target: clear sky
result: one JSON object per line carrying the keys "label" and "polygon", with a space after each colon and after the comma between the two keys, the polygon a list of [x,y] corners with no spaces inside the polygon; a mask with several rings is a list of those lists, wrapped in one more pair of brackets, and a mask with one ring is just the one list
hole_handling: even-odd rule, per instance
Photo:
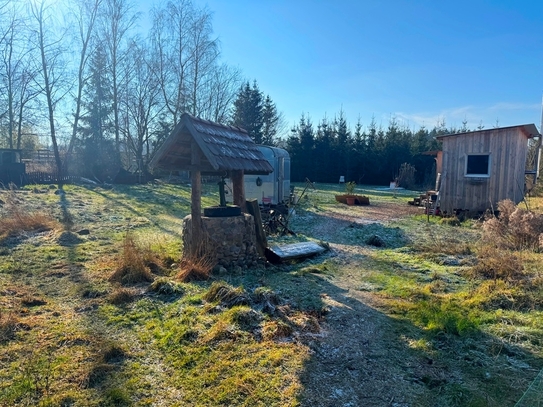
{"label": "clear sky", "polygon": [[403,123],[416,130],[423,125],[431,128],[441,119],[449,126],[461,127],[464,119],[473,130],[481,123],[487,128],[528,123],[540,126],[543,89],[543,1],[411,0],[193,0],[197,5],[206,6],[213,12],[213,29],[221,44],[223,61],[241,69],[248,80],[256,79],[261,90],[272,98],[290,126],[298,121],[303,112],[316,124],[324,117],[333,118],[342,108],[351,128],[359,118],[366,127],[374,116],[378,124],[387,125],[391,116],[395,116]]}

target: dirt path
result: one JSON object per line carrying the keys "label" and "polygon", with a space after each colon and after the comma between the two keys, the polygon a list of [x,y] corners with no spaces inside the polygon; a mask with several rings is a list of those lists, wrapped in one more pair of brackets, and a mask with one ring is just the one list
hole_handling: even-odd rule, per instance
{"label": "dirt path", "polygon": [[308,341],[313,353],[302,380],[305,388],[302,405],[307,406],[353,407],[358,406],[392,406],[396,407],[421,406],[420,400],[427,398],[429,390],[422,378],[433,378],[437,381],[443,372],[430,359],[409,349],[408,343],[417,333],[412,327],[406,328],[377,309],[378,298],[370,292],[360,290],[360,280],[356,270],[363,270],[366,256],[371,249],[364,245],[352,244],[342,234],[346,228],[378,222],[384,223],[416,213],[420,213],[420,209],[405,205],[386,202],[367,207],[335,207],[326,210],[326,215],[306,213],[298,221],[306,226],[305,233],[330,243],[335,262],[353,272],[322,281],[323,292],[321,296],[330,309],[323,324],[323,335]]}

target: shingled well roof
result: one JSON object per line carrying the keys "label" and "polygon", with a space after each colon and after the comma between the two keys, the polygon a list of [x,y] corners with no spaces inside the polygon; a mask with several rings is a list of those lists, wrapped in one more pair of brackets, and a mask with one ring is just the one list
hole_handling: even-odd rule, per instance
{"label": "shingled well roof", "polygon": [[267,174],[273,171],[271,164],[267,161],[247,132],[240,128],[224,125],[197,118],[186,113],[182,116],[180,121],[156,153],[151,163],[152,167],[170,170],[191,170],[191,151],[192,139],[196,142],[202,153],[200,170],[205,173],[224,173],[225,171],[242,170],[247,174]]}

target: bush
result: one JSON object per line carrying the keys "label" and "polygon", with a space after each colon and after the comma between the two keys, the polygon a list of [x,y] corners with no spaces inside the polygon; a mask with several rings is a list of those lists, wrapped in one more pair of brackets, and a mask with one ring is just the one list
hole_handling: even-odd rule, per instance
{"label": "bush", "polygon": [[403,187],[407,189],[415,189],[415,174],[416,170],[414,166],[408,163],[401,164],[397,178],[397,186]]}
{"label": "bush", "polygon": [[542,248],[543,240],[543,216],[515,206],[513,202],[509,200],[505,200],[498,203],[498,217],[493,216],[483,222],[483,241],[490,242],[505,249],[524,250],[522,249],[538,250]]}

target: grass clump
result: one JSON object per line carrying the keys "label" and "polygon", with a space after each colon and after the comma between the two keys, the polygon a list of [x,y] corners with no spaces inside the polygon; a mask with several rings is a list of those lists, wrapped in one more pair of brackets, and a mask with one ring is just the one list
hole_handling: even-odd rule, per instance
{"label": "grass clump", "polygon": [[15,189],[11,188],[7,193],[5,203],[0,212],[0,237],[14,236],[23,232],[41,231],[53,229],[56,225],[55,220],[49,215],[42,212],[33,211],[25,204],[24,200],[18,198]]}
{"label": "grass clump", "polygon": [[292,335],[294,331],[293,327],[289,324],[283,321],[279,320],[273,320],[265,323],[262,329],[262,336],[264,340],[271,341],[275,341],[287,338]]}
{"label": "grass clump", "polygon": [[495,280],[500,279],[512,282],[522,280],[526,277],[522,260],[518,254],[509,250],[499,248],[495,246],[487,245],[483,245],[477,252],[478,263],[471,268],[471,274],[476,277]]}
{"label": "grass clump", "polygon": [[0,344],[7,342],[15,338],[16,331],[19,329],[20,324],[18,318],[11,312],[7,313],[3,312],[0,312]]}
{"label": "grass clump", "polygon": [[121,305],[126,304],[131,302],[135,299],[137,294],[134,290],[122,287],[119,287],[113,291],[108,297],[108,303],[115,305]]}
{"label": "grass clump", "polygon": [[456,301],[449,299],[442,299],[435,297],[426,301],[421,301],[413,312],[413,317],[428,331],[434,334],[443,333],[461,336],[476,330],[478,326],[477,320],[471,317],[464,307]]}
{"label": "grass clump", "polygon": [[149,265],[150,263],[154,263],[159,259],[151,251],[139,246],[133,237],[132,234],[127,232],[123,242],[122,252],[119,258],[117,268],[109,280],[123,284],[132,284],[144,282],[150,282],[154,280],[154,277],[151,272]]}
{"label": "grass clump", "polygon": [[154,280],[152,284],[150,285],[149,290],[157,294],[162,295],[176,295],[183,294],[184,290],[180,285],[166,278],[162,277]]}
{"label": "grass clump", "polygon": [[249,296],[242,286],[234,287],[223,281],[218,281],[213,283],[203,298],[208,302],[219,303],[228,308],[241,305],[248,305],[250,301]]}
{"label": "grass clump", "polygon": [[543,300],[538,293],[527,290],[523,287],[508,283],[502,280],[495,281],[484,281],[474,290],[467,302],[469,304],[475,305],[486,311],[490,311],[498,309],[504,310],[527,311],[539,309],[543,306]]}
{"label": "grass clump", "polygon": [[185,252],[180,262],[179,271],[177,275],[178,279],[184,282],[199,281],[204,281],[209,279],[216,262],[214,253],[208,241],[203,241],[194,252]]}

